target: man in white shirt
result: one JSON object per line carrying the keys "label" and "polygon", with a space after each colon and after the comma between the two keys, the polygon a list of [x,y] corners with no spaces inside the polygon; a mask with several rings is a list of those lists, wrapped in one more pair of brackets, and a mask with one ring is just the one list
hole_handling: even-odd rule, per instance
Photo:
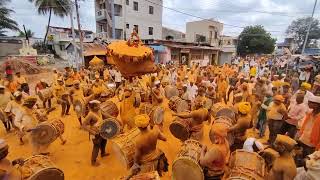
{"label": "man in white shirt", "polygon": [[189,96],[190,96],[192,100],[196,97],[198,89],[198,87],[193,83],[195,82],[190,82],[190,86],[189,84],[188,89]]}
{"label": "man in white shirt", "polygon": [[122,80],[122,78],[121,73],[119,71],[115,71],[114,76],[117,89],[120,85]]}

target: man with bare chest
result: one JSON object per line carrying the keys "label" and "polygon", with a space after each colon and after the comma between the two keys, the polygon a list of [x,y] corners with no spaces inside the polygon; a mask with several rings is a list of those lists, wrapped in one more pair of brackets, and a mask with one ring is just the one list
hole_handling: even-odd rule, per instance
{"label": "man with bare chest", "polygon": [[166,137],[162,134],[158,126],[154,126],[153,129],[149,128],[149,123],[150,119],[149,116],[145,114],[142,114],[135,117],[135,124],[139,129],[141,133],[137,138],[136,141],[135,153],[134,160],[134,164],[132,168],[132,175],[139,174],[137,173],[142,173],[154,171],[158,171],[159,175],[161,176],[163,172],[168,172],[168,166],[167,159],[164,154],[161,150],[157,148],[157,144],[158,140],[167,141]]}
{"label": "man with bare chest", "polygon": [[190,138],[193,139],[200,141],[202,139],[203,135],[203,122],[211,119],[210,118],[210,117],[207,109],[203,107],[204,105],[204,101],[201,99],[196,99],[195,102],[195,110],[192,111],[188,113],[178,113],[180,114],[174,113],[171,115],[176,116],[177,116],[181,118],[186,119],[190,118],[190,120],[187,120],[190,126]]}

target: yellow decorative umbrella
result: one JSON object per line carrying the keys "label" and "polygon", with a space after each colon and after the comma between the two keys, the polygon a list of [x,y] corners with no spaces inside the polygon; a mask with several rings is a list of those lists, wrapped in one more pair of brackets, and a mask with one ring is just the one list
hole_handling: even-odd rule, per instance
{"label": "yellow decorative umbrella", "polygon": [[112,42],[108,47],[108,51],[107,55],[112,59],[119,70],[123,76],[127,77],[131,77],[145,74],[155,72],[157,68],[154,63],[153,51],[150,47],[143,45],[138,36],[134,31],[128,41],[120,41]]}

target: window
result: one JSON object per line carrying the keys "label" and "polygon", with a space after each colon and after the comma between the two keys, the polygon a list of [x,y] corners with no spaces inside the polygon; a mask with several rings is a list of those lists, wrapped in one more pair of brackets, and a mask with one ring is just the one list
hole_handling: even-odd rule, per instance
{"label": "window", "polygon": [[103,25],[100,25],[100,32],[104,32],[104,30]]}
{"label": "window", "polygon": [[215,39],[218,39],[218,33],[219,32],[215,31]]}
{"label": "window", "polygon": [[115,16],[122,16],[122,6],[117,4],[114,4],[114,10]]}
{"label": "window", "polygon": [[153,27],[149,27],[149,35],[153,35]]}
{"label": "window", "polygon": [[130,28],[129,24],[126,24],[126,28],[129,29]]}
{"label": "window", "polygon": [[123,31],[122,29],[115,29],[115,38],[118,39],[122,39],[122,35]]}
{"label": "window", "polygon": [[126,5],[129,5],[129,0],[126,0]]}
{"label": "window", "polygon": [[139,28],[138,25],[134,25],[134,30],[138,33],[139,32]]}
{"label": "window", "polygon": [[133,6],[134,4],[133,9],[136,11],[138,11],[138,2],[133,2]]}
{"label": "window", "polygon": [[60,51],[64,51],[65,49],[65,45],[60,45]]}
{"label": "window", "polygon": [[149,6],[149,14],[154,14],[154,10],[153,6]]}

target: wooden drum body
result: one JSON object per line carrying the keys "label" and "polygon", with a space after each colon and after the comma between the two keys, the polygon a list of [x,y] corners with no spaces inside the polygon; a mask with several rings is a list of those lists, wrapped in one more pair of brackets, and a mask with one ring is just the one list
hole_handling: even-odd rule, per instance
{"label": "wooden drum body", "polygon": [[179,113],[188,111],[190,109],[189,106],[188,102],[184,100],[177,96],[174,96],[170,98],[169,103],[169,108],[173,111]]}
{"label": "wooden drum body", "polygon": [[55,167],[55,166],[50,159],[46,156],[39,155],[35,155],[25,160],[23,165],[18,167],[19,170],[21,174],[21,179],[26,180],[64,180],[64,175],[63,171]]}
{"label": "wooden drum body", "polygon": [[265,162],[263,158],[261,156],[254,152],[250,152],[243,150],[237,150],[231,154],[229,164],[229,165],[231,169],[230,173],[223,179],[232,180],[263,180],[265,175]]}
{"label": "wooden drum body", "polygon": [[117,117],[119,114],[119,110],[117,106],[114,102],[110,101],[105,101],[107,102],[103,102],[100,106],[101,112],[104,119],[106,118],[110,118],[107,116]]}
{"label": "wooden drum body", "polygon": [[100,126],[100,136],[105,139],[109,139],[113,138],[119,134],[120,134],[122,128],[120,122],[115,118],[109,118],[105,120],[104,120]]}
{"label": "wooden drum body", "polygon": [[175,138],[182,140],[180,141],[184,141],[188,139],[189,139],[190,135],[190,126],[189,119],[182,119],[178,117],[176,117],[176,119],[171,123],[169,127],[170,131]]}
{"label": "wooden drum body", "polygon": [[44,101],[51,98],[53,95],[53,89],[51,88],[45,88],[47,89],[43,89],[38,92],[39,98],[43,101]]}
{"label": "wooden drum body", "polygon": [[34,130],[32,130],[31,135],[32,141],[37,144],[42,145],[47,145],[52,143],[53,142],[60,136],[64,133],[64,123],[60,120],[55,120],[51,122],[45,122],[38,124]]}
{"label": "wooden drum body", "polygon": [[222,103],[217,103],[213,105],[211,109],[213,113],[213,116],[216,117],[224,116],[229,117],[229,118],[234,120],[236,119],[235,114],[235,113],[232,107],[224,104]]}
{"label": "wooden drum body", "polygon": [[112,146],[113,149],[116,155],[119,159],[121,163],[121,164],[125,165],[128,169],[132,167],[134,161],[135,147],[135,141],[139,134],[140,134],[140,130],[137,128],[135,128],[124,134],[121,134],[111,140],[113,145]]}
{"label": "wooden drum body", "polygon": [[[219,117],[218,117],[214,120],[214,124],[221,124],[226,127],[227,130],[229,128],[232,127],[235,123],[236,125],[236,121],[227,117],[221,116]],[[230,132],[229,132],[227,136],[227,140],[228,140],[230,146],[232,146],[234,143],[235,138],[234,133]],[[212,143],[214,143],[215,139],[215,136],[211,129],[209,133],[209,137]]]}
{"label": "wooden drum body", "polygon": [[186,180],[190,179],[195,180],[204,180],[204,174],[202,168],[199,163],[202,145],[198,141],[194,140],[188,140],[184,142],[184,143],[176,158],[173,163],[172,168],[172,179],[175,180]]}

